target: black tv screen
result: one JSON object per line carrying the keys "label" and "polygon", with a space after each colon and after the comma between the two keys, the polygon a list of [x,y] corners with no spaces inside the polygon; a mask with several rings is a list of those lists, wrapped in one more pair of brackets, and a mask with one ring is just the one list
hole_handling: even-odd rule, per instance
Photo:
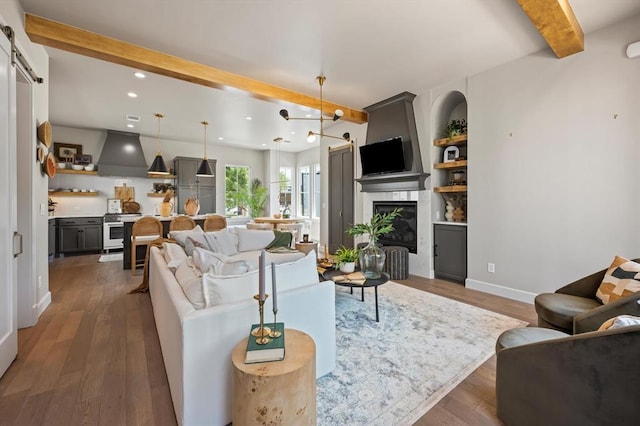
{"label": "black tv screen", "polygon": [[359,147],[363,175],[367,175],[396,172],[405,171],[404,152],[402,138],[398,137],[384,141],[365,145]]}

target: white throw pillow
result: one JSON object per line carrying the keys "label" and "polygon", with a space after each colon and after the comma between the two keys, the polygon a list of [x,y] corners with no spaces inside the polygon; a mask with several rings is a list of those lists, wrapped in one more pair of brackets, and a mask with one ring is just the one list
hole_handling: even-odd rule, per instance
{"label": "white throw pillow", "polygon": [[[254,295],[258,293],[258,270],[253,270],[245,274],[230,276],[217,276],[209,272],[204,274],[202,278],[205,295],[206,307],[253,299]],[[278,293],[311,284],[315,284],[319,282],[316,264],[315,251],[311,251],[308,255],[298,261],[276,265],[276,289]],[[265,287],[268,294],[272,293],[271,274],[271,265],[267,265],[265,275]]]}
{"label": "white throw pillow", "polygon": [[246,273],[251,269],[249,264],[243,260],[232,261],[226,256],[222,254],[213,252],[200,248],[195,248],[193,254],[193,260],[196,267],[203,273],[210,272],[215,275],[238,275]]}
{"label": "white throw pillow", "polygon": [[186,258],[176,270],[175,277],[182,289],[187,299],[191,302],[195,309],[203,309],[206,305],[203,284],[202,275],[199,269],[194,264],[191,258]]}
{"label": "white throw pillow", "polygon": [[225,228],[219,231],[207,232],[205,234],[206,241],[211,251],[219,253],[228,256],[232,256],[238,253],[238,237],[236,233],[232,232]]}
{"label": "white throw pillow", "polygon": [[193,252],[196,247],[209,250],[208,249],[208,245],[204,244],[201,242],[195,239],[191,236],[188,236],[185,243],[184,250],[187,256],[192,256]]}
{"label": "white throw pillow", "polygon": [[187,237],[191,237],[195,241],[199,242],[204,246],[208,246],[205,237],[204,232],[198,224],[196,227],[190,230],[172,231],[169,232],[169,237],[175,239],[180,246],[185,247],[186,243]]}
{"label": "white throw pillow", "polygon": [[186,253],[180,245],[173,243],[163,242],[163,255],[169,269],[175,274],[177,268],[187,257]]}
{"label": "white throw pillow", "polygon": [[274,232],[269,230],[259,230],[237,229],[238,241],[238,251],[240,252],[256,250],[262,250],[274,240],[275,236]]}

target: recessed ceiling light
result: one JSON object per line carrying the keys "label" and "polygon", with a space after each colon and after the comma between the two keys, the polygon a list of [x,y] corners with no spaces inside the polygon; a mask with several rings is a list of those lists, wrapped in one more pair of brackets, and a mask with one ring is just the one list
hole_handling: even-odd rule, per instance
{"label": "recessed ceiling light", "polygon": [[133,128],[136,127],[132,124],[127,124],[127,127],[129,128]]}
{"label": "recessed ceiling light", "polygon": [[225,139],[222,137],[218,137],[218,140],[222,140],[221,141]]}
{"label": "recessed ceiling light", "polygon": [[262,146],[265,147],[268,145],[266,143],[262,143]]}
{"label": "recessed ceiling light", "polygon": [[140,72],[135,72],[134,75],[136,77],[142,79],[146,77],[146,75],[144,73]]}
{"label": "recessed ceiling light", "polygon": [[128,95],[129,97],[133,98],[137,98],[138,95],[137,94],[133,92],[129,92]]}
{"label": "recessed ceiling light", "polygon": [[311,116],[313,115],[309,114],[304,115],[308,118],[313,117]]}
{"label": "recessed ceiling light", "polygon": [[290,133],[291,135],[295,135],[295,131],[291,131]]}
{"label": "recessed ceiling light", "polygon": [[252,120],[252,117],[248,116],[244,118],[247,120]]}

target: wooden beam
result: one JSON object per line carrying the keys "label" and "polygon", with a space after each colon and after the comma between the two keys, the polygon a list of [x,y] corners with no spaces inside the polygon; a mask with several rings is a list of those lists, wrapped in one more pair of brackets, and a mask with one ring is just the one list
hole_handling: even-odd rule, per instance
{"label": "wooden beam", "polygon": [[570,5],[568,0],[517,0],[521,7],[531,20],[558,58],[563,58],[584,50],[584,35],[579,23],[576,18]]}
{"label": "wooden beam", "polygon": [[[282,101],[305,106],[316,110],[320,110],[320,99],[221,70],[205,65],[101,35],[30,14],[25,14],[25,31],[33,42],[82,55],[99,59],[214,88],[221,89],[234,88],[245,92],[255,98],[271,101]],[[323,101],[323,112],[331,116],[336,108],[344,111],[343,120],[360,124],[367,122],[367,112],[329,102]]]}

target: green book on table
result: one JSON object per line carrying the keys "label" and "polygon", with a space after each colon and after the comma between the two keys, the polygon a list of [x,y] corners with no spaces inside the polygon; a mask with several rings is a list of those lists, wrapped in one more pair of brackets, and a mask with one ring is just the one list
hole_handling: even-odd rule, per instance
{"label": "green book on table", "polygon": [[[280,331],[281,336],[277,338],[270,338],[271,341],[263,345],[256,344],[256,337],[250,334],[248,340],[245,360],[245,364],[284,360],[285,354],[285,347],[284,340],[285,336],[284,329],[284,323],[276,323],[276,330]],[[273,323],[264,325],[266,327],[273,329]],[[259,327],[259,324],[253,324],[251,330]]]}

